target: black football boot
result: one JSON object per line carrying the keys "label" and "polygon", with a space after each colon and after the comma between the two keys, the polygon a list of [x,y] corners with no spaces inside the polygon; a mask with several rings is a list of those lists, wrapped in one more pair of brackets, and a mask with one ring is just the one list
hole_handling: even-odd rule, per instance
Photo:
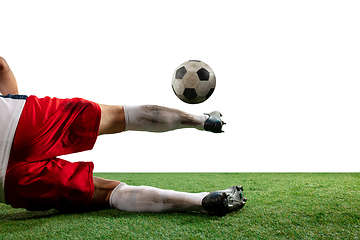
{"label": "black football boot", "polygon": [[204,125],[204,129],[207,131],[209,131],[215,133],[220,133],[225,132],[222,130],[222,126],[226,124],[226,123],[221,120],[221,113],[218,111],[214,111],[208,114],[204,114],[209,116],[209,118],[205,121]]}
{"label": "black football boot", "polygon": [[202,202],[202,206],[207,210],[209,214],[215,214],[213,215],[223,216],[231,212],[239,210],[244,207],[247,200],[244,196],[243,191],[243,186],[234,186],[224,190],[215,191],[211,192],[203,198]]}

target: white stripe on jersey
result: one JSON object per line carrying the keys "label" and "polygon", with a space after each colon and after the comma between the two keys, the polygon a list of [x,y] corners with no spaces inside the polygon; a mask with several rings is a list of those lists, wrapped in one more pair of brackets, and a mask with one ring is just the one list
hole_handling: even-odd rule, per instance
{"label": "white stripe on jersey", "polygon": [[14,136],[19,119],[23,108],[25,103],[26,96],[20,95],[11,96],[13,95],[8,95],[6,96],[0,96],[0,202],[5,203],[4,184],[5,186],[5,176],[9,159],[10,152]]}

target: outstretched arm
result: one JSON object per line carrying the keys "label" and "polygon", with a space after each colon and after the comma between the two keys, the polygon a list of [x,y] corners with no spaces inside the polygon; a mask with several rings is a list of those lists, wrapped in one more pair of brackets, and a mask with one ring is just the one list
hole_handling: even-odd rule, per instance
{"label": "outstretched arm", "polygon": [[11,94],[16,95],[14,94],[19,94],[18,91],[17,83],[14,75],[4,58],[0,57],[0,93],[3,95]]}

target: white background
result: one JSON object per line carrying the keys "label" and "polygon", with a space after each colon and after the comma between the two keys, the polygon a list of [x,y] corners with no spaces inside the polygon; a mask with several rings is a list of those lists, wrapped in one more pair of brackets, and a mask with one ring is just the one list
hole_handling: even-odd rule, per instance
{"label": "white background", "polygon": [[[223,120],[229,123],[224,127],[225,133],[220,135],[189,129],[159,134],[140,132],[128,132],[116,135],[99,137],[96,145],[92,151],[70,155],[63,158],[73,161],[94,161],[96,172],[160,172],[164,171],[185,172],[252,172],[269,171],[273,172],[360,171],[360,5],[358,1],[150,1],[33,1],[0,0],[0,55],[6,59],[17,78],[20,92],[29,95],[65,97],[82,97],[99,103],[112,104],[157,104],[180,109],[191,113],[200,114],[218,109],[224,114]],[[171,79],[174,69],[182,63],[191,59],[202,60],[211,66],[217,76],[217,85],[214,93],[207,102],[197,105],[188,105],[177,99],[171,88]]]}

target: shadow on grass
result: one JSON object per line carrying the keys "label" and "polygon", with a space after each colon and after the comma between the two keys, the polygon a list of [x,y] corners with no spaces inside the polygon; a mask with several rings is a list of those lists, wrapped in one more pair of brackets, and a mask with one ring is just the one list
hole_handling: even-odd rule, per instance
{"label": "shadow on grass", "polygon": [[18,221],[25,220],[44,219],[58,217],[68,216],[81,217],[81,215],[88,217],[93,217],[116,218],[132,218],[136,217],[147,218],[157,218],[155,219],[163,218],[167,218],[171,216],[182,217],[196,217],[197,219],[201,218],[209,220],[210,219],[221,219],[221,217],[206,214],[197,212],[183,212],[161,213],[152,213],[144,212],[140,213],[120,211],[115,209],[93,209],[85,211],[59,211],[55,209],[52,209],[44,211],[28,211],[24,209],[14,209],[9,212],[0,213],[0,223],[6,221]]}
{"label": "shadow on grass", "polygon": [[50,218],[51,217],[57,216],[61,214],[60,212],[54,209],[50,209],[52,210],[42,211],[33,211],[21,210],[17,210],[13,212],[4,213],[0,213],[0,222],[7,220],[13,221],[20,220],[40,219]]}

